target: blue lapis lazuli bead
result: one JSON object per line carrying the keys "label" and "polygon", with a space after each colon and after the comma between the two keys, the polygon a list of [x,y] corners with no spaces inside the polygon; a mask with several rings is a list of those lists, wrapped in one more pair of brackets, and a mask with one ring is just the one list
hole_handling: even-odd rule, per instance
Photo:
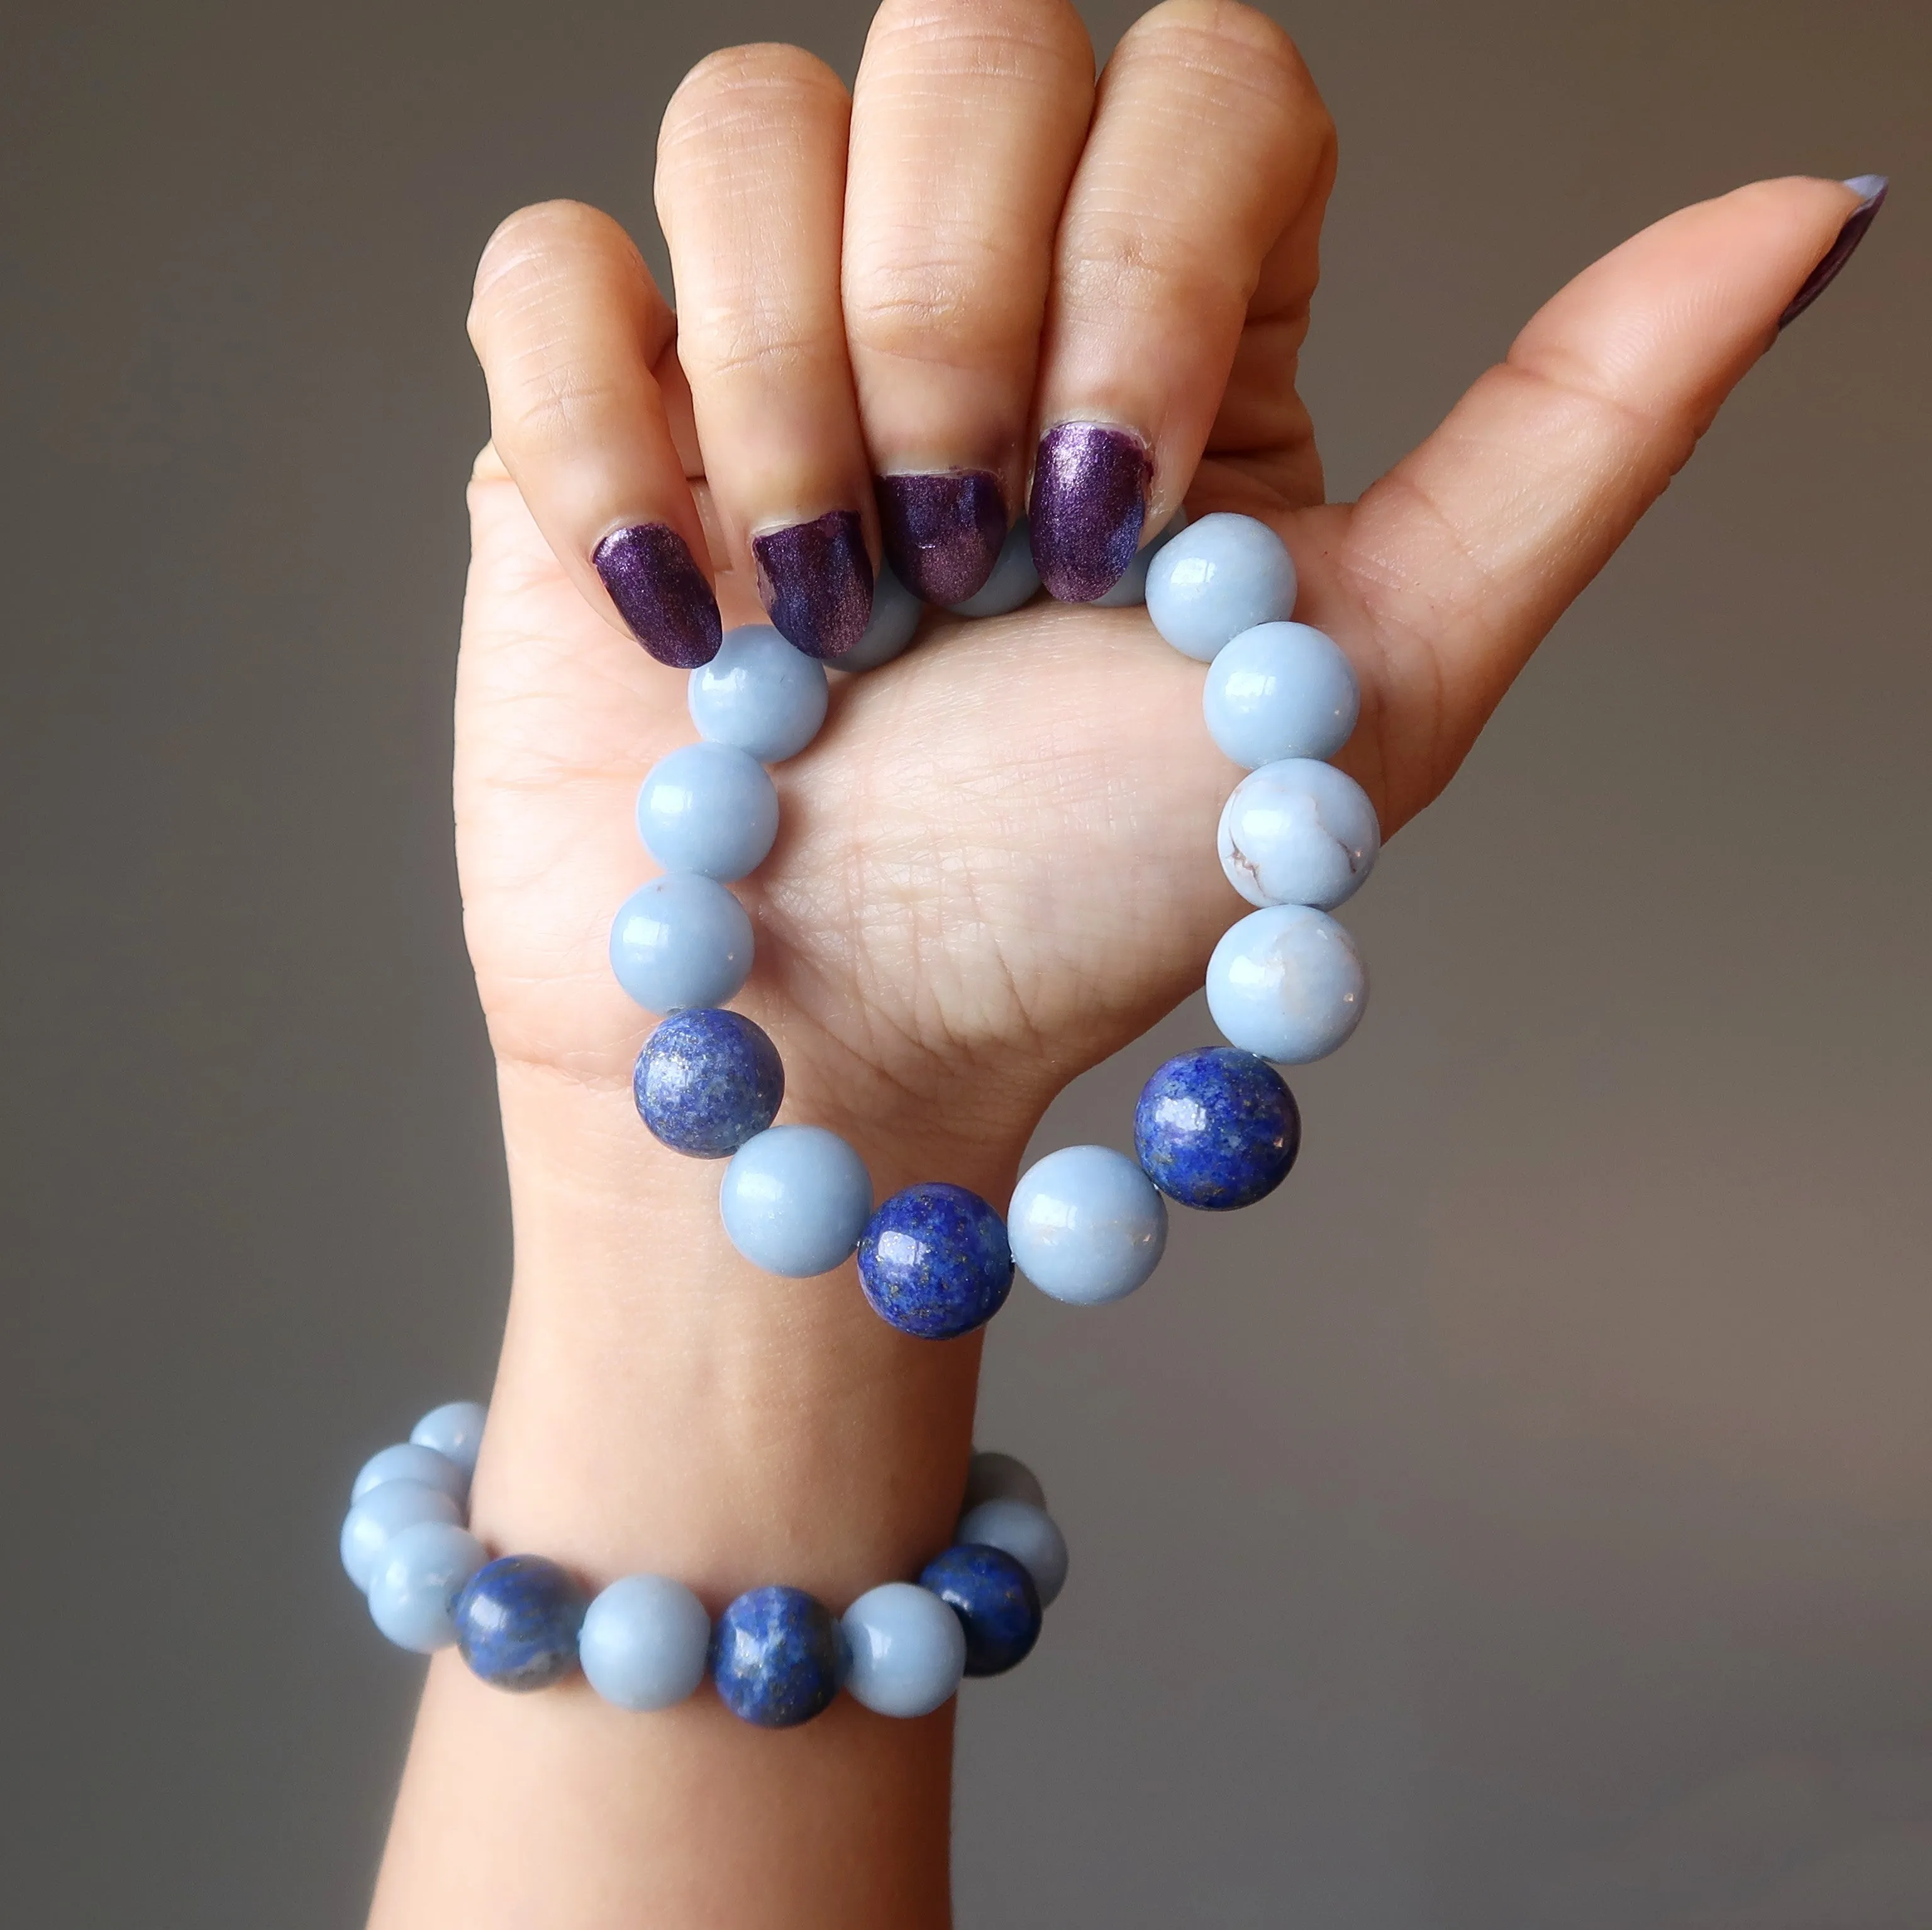
{"label": "blue lapis lazuli bead", "polygon": [[577,1666],[578,1635],[588,1602],[584,1592],[562,1567],[542,1556],[513,1554],[489,1562],[470,1577],[457,1598],[452,1611],[458,1649],[472,1672],[492,1686],[520,1693],[542,1688],[569,1674]]}
{"label": "blue lapis lazuli bead", "polygon": [[768,1035],[752,1021],[732,1010],[693,1007],[665,1019],[650,1035],[635,1063],[632,1088],[638,1113],[656,1138],[673,1150],[698,1158],[725,1158],[770,1125],[782,1103],[785,1081],[779,1054]]}
{"label": "blue lapis lazuli bead", "polygon": [[920,1337],[943,1339],[969,1333],[990,1319],[1008,1297],[1015,1266],[1004,1221],[988,1204],[967,1189],[945,1182],[927,1182],[910,1187],[887,1199],[872,1217],[858,1244],[858,1265],[862,1288],[875,1312],[900,1330]]}
{"label": "blue lapis lazuli bead", "polygon": [[1160,1067],[1147,1082],[1136,1108],[1136,1148],[1144,1170],[1162,1192],[1182,1204],[1210,1211],[1248,1206],[1269,1194],[1287,1177],[1300,1148],[1301,1121],[1292,1092],[1272,1065],[1250,1052],[1219,1046],[1181,1055]]}
{"label": "blue lapis lazuli bead", "polygon": [[926,1565],[919,1584],[936,1595],[958,1614],[967,1635],[966,1675],[975,1676],[996,1676],[1016,1666],[1033,1649],[1040,1631],[1042,1613],[1038,1589],[1024,1565],[1006,1552],[985,1544],[956,1544]]}
{"label": "blue lapis lazuli bead", "polygon": [[733,1601],[719,1618],[712,1639],[711,1670],[720,1697],[734,1714],[758,1726],[774,1729],[796,1727],[821,1712],[835,1699],[845,1674],[847,1657],[844,1635],[838,1620],[824,1605],[804,1590],[778,1584],[752,1590]]}

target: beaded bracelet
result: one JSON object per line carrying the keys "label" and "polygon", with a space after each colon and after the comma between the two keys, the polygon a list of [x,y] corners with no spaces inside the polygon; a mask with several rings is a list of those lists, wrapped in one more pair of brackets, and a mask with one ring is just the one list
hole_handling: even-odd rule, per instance
{"label": "beaded bracelet", "polygon": [[480,1679],[510,1691],[533,1691],[580,1672],[604,1700],[627,1711],[655,1711],[685,1701],[709,1675],[732,1712],[760,1727],[794,1727],[824,1710],[842,1686],[867,1708],[896,1718],[927,1715],[953,1696],[962,1677],[1003,1674],[1030,1653],[1067,1574],[1068,1551],[1036,1477],[1012,1456],[976,1452],[953,1543],[924,1567],[916,1583],[896,1580],[868,1590],[838,1617],[808,1592],[784,1584],[753,1589],[730,1601],[713,1626],[702,1604],[684,1583],[656,1574],[626,1574],[590,1598],[566,1568],[539,1555],[490,1556],[466,1524],[468,1492],[487,1415],[480,1404],[457,1401],[424,1415],[406,1442],[380,1451],[357,1475],[340,1541],[343,1562],[382,1634],[399,1646],[424,1653],[454,1646]]}

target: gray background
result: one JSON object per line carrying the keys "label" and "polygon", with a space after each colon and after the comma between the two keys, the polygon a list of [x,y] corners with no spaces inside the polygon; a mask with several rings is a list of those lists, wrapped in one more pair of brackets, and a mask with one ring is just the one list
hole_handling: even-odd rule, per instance
{"label": "gray background", "polygon": [[[1018,1295],[991,1341],[981,1434],[1036,1462],[1075,1541],[1076,1578],[1036,1662],[968,1698],[958,1877],[966,1925],[1264,1924],[1384,1930],[1886,1930],[1932,1922],[1932,1192],[1928,1184],[1928,198],[1932,14],[1922,5],[1306,4],[1285,12],[1338,115],[1344,155],[1307,376],[1339,494],[1352,493],[1426,427],[1545,293],[1604,248],[1670,207],[1763,173],[1891,170],[1895,198],[1846,277],[1750,379],[1698,460],[1523,679],[1449,797],[1398,841],[1352,915],[1377,974],[1373,1018],[1347,1052],[1300,1079],[1309,1148],[1292,1187],[1243,1220],[1184,1220],[1160,1285],[1100,1319]],[[345,1925],[358,1916],[409,1717],[415,1668],[367,1630],[332,1552],[347,1472],[433,1397],[485,1387],[506,1288],[507,1230],[488,1064],[466,977],[448,843],[448,698],[463,548],[458,489],[484,417],[460,329],[472,261],[495,218],[524,200],[575,194],[650,231],[650,147],[663,98],[709,46],[782,33],[852,68],[863,5],[445,5],[20,6],[0,25],[4,584],[4,1445],[7,1914],[40,1930]],[[1048,1132],[1114,1138],[1158,1052],[1208,1036],[1189,1010],[1064,1099]],[[1132,9],[1090,8],[1103,48]]]}

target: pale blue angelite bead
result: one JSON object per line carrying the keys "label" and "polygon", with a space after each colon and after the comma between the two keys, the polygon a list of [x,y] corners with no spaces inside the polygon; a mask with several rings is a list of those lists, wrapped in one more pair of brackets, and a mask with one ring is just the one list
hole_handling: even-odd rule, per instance
{"label": "pale blue angelite bead", "polygon": [[1034,562],[1029,520],[1022,515],[1009,531],[988,582],[971,597],[950,608],[953,614],[973,619],[1006,614],[1027,602],[1040,590],[1041,580]]}
{"label": "pale blue angelite bead", "polygon": [[849,650],[829,661],[829,668],[847,672],[860,672],[877,668],[897,658],[910,644],[926,608],[918,596],[902,583],[883,561],[875,577],[871,619],[858,641]]}
{"label": "pale blue angelite bead", "polygon": [[1234,761],[1250,769],[1288,758],[1330,758],[1342,747],[1353,731],[1360,710],[1359,686],[1354,670],[1340,648],[1323,633],[1304,623],[1266,623],[1239,634],[1214,658],[1204,688],[1202,707],[1213,741]]}
{"label": "pale blue angelite bead", "polygon": [[742,906],[722,884],[698,874],[674,872],[650,881],[624,902],[614,922],[610,944],[611,968],[626,992],[645,1010],[664,1015],[690,1007],[722,1005],[737,992],[750,971],[753,956],[753,927]]}
{"label": "pale blue angelite bead", "polygon": [[711,1632],[710,1618],[692,1591],[674,1579],[649,1573],[623,1577],[604,1589],[590,1604],[579,1636],[579,1661],[585,1676],[604,1700],[627,1710],[641,1712],[664,1709],[684,1700],[694,1692],[705,1676]]}
{"label": "pale blue angelite bead", "polygon": [[1080,1145],[1058,1149],[1036,1163],[1021,1178],[1008,1211],[1008,1232],[1016,1263],[1037,1288],[1056,1299],[1076,1304],[1102,1304],[1122,1298],[1145,1282],[1160,1262],[1167,1235],[1167,1215],[1160,1194],[1135,1161],[1107,1147]]}
{"label": "pale blue angelite bead", "polygon": [[1144,602],[1149,567],[1159,550],[1188,524],[1189,518],[1185,508],[1178,509],[1156,536],[1137,554],[1126,571],[1110,590],[1092,601],[1091,607],[1110,608],[1136,606]]}
{"label": "pale blue angelite bead", "polygon": [[1372,805],[1358,784],[1329,764],[1297,758],[1264,765],[1245,778],[1231,795],[1220,818],[1216,841],[1224,872],[1240,894],[1254,905],[1306,905],[1329,911],[1346,901],[1365,881],[1379,851],[1379,829]]}
{"label": "pale blue angelite bead", "polygon": [[410,1441],[441,1453],[470,1475],[474,1472],[488,1412],[482,1404],[471,1401],[455,1401],[439,1406],[422,1417],[412,1431]]}
{"label": "pale blue angelite bead", "polygon": [[812,742],[824,721],[828,704],[828,686],[824,665],[797,650],[770,625],[740,626],[726,634],[715,658],[690,674],[687,703],[694,723],[704,740],[740,748],[764,764],[778,763],[796,755]]}
{"label": "pale blue angelite bead", "polygon": [[983,1502],[1004,1498],[1019,1499],[1043,1510],[1046,1505],[1043,1487],[1033,1472],[1016,1457],[997,1451],[976,1451],[971,1457],[963,1509],[968,1512]]}
{"label": "pale blue angelite bead", "polygon": [[399,1480],[415,1481],[442,1490],[460,1505],[466,1499],[470,1473],[452,1459],[432,1448],[412,1442],[385,1448],[366,1461],[354,1480],[350,1497],[352,1505],[385,1482]]}
{"label": "pale blue angelite bead", "polygon": [[1208,1007],[1216,1023],[1230,1043],[1277,1064],[1301,1064],[1321,1058],[1345,1042],[1361,1018],[1367,994],[1366,970],[1348,932],[1331,917],[1311,907],[1286,905],[1255,911],[1225,934],[1210,959],[1206,986]]}
{"label": "pale blue angelite bead", "polygon": [[892,1582],[874,1588],[855,1600],[841,1620],[850,1656],[845,1686],[862,1705],[883,1715],[904,1718],[922,1716],[940,1707],[956,1692],[963,1675],[966,1653],[964,1628],[956,1612],[930,1592],[908,1582]]}
{"label": "pale blue angelite bead", "polygon": [[1069,1551],[1064,1535],[1042,1508],[1018,1498],[988,1500],[962,1515],[953,1538],[956,1544],[989,1546],[1000,1549],[1018,1560],[1032,1576],[1042,1607],[1050,1605],[1064,1589],[1069,1567]]}
{"label": "pale blue angelite bead", "polygon": [[775,1125],[748,1141],[732,1156],[721,1184],[720,1210],[727,1235],[742,1255],[764,1270],[786,1277],[805,1278],[827,1272],[850,1258],[872,1214],[872,1186],[868,1171],[857,1153],[839,1136],[824,1127],[800,1124]]}
{"label": "pale blue angelite bead", "polygon": [[779,816],[778,798],[770,779],[758,759],[734,746],[702,741],[674,751],[654,766],[640,786],[636,806],[637,828],[645,845],[668,872],[697,873],[725,883],[743,878],[764,861],[776,836]]}
{"label": "pale blue angelite bead", "polygon": [[452,1613],[456,1595],[488,1559],[484,1544],[464,1528],[452,1524],[426,1520],[394,1532],[385,1544],[374,1565],[368,1592],[370,1613],[378,1628],[392,1643],[426,1654],[454,1644],[457,1632]]}
{"label": "pale blue angelite bead", "polygon": [[1290,617],[1297,593],[1296,569],[1285,546],[1270,528],[1251,518],[1219,512],[1196,521],[1160,549],[1149,567],[1145,593],[1148,613],[1159,634],[1184,654],[1210,662],[1234,636],[1257,625]]}
{"label": "pale blue angelite bead", "polygon": [[443,1489],[411,1481],[387,1481],[369,1491],[350,1508],[340,1533],[340,1550],[344,1567],[358,1589],[367,1589],[378,1556],[392,1534],[424,1521],[461,1525],[462,1511],[456,1501]]}

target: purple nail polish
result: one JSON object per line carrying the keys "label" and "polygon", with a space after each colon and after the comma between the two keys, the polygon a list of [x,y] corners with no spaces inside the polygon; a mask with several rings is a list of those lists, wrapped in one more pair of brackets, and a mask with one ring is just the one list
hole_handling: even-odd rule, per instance
{"label": "purple nail polish", "polygon": [[874,479],[886,557],[898,579],[926,603],[944,606],[964,601],[984,587],[996,563],[1009,526],[1000,479],[985,470],[892,474]]}
{"label": "purple nail polish", "polygon": [[1086,603],[1110,590],[1134,560],[1142,532],[1153,466],[1143,441],[1127,431],[1094,422],[1064,422],[1046,432],[1038,446],[1030,504],[1034,561],[1050,594],[1062,601]]}
{"label": "purple nail polish", "polygon": [[1780,332],[1806,310],[1836,278],[1862,242],[1885,200],[1889,185],[1887,176],[1869,175],[1850,178],[1842,184],[1859,193],[1862,197],[1840,230],[1828,251],[1809,276],[1779,318],[1778,327]]}
{"label": "purple nail polish", "polygon": [[760,593],[773,626],[801,653],[822,660],[834,660],[860,641],[870,620],[874,578],[856,512],[835,510],[815,519],[755,536],[751,541]]}
{"label": "purple nail polish", "polygon": [[722,627],[718,608],[710,585],[682,536],[666,524],[644,524],[618,530],[604,539],[593,553],[592,563],[618,610],[638,641],[658,661],[674,668],[692,669],[710,662],[721,647]]}

